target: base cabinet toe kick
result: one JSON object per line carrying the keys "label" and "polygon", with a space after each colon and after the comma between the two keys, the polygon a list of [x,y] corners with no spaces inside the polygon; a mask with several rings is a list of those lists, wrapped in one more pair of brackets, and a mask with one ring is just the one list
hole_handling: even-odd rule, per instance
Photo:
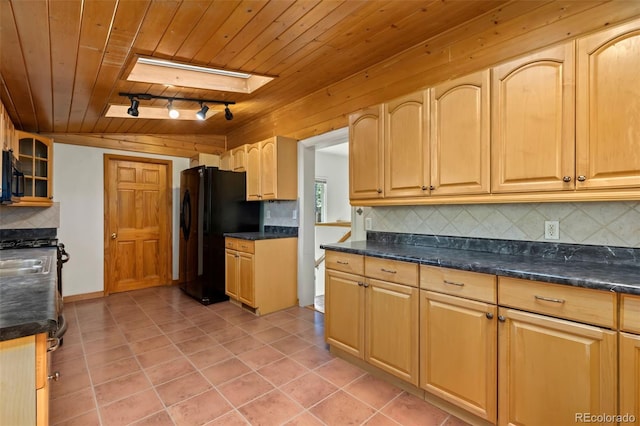
{"label": "base cabinet toe kick", "polygon": [[365,367],[472,424],[493,425],[627,424],[640,426],[640,295],[563,285],[386,259],[326,249],[325,339],[333,352]]}

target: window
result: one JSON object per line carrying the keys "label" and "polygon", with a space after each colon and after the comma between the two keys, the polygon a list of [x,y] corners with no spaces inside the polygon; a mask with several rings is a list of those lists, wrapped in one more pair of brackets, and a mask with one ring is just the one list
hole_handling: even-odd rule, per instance
{"label": "window", "polygon": [[326,179],[316,178],[315,183],[315,205],[316,223],[326,222],[327,202],[326,189],[327,191],[327,183]]}

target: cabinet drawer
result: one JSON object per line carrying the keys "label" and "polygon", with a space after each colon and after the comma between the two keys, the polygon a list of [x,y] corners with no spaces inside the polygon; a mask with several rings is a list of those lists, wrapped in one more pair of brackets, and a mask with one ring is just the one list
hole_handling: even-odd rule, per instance
{"label": "cabinet drawer", "polygon": [[233,250],[237,250],[238,242],[239,240],[232,238],[225,238],[225,248]]}
{"label": "cabinet drawer", "polygon": [[365,277],[374,278],[390,282],[418,287],[418,264],[414,263],[369,257],[365,257]]}
{"label": "cabinet drawer", "polygon": [[364,275],[364,256],[327,250],[325,259],[326,263],[326,268],[360,275]]}
{"label": "cabinet drawer", "polygon": [[498,303],[502,305],[581,322],[613,328],[617,326],[617,312],[616,293],[540,282],[528,280],[504,277],[498,277]]}
{"label": "cabinet drawer", "polygon": [[636,333],[640,333],[640,296],[636,296],[623,293],[621,301],[620,322],[621,320],[620,329],[624,331]]}
{"label": "cabinet drawer", "polygon": [[496,287],[497,277],[493,275],[438,267],[421,265],[420,270],[420,287],[424,289],[447,294],[493,303],[497,303],[497,291]]}
{"label": "cabinet drawer", "polygon": [[242,252],[254,254],[255,252],[255,241],[245,240],[241,239],[237,241],[237,251]]}

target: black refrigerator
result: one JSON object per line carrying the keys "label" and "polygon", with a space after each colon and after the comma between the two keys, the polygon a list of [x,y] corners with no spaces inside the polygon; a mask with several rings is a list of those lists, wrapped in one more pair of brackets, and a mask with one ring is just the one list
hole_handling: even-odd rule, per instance
{"label": "black refrigerator", "polygon": [[225,249],[224,232],[252,232],[260,230],[260,203],[246,201],[246,174],[242,172],[221,171],[217,168],[201,166],[181,171],[180,198],[181,202],[180,213],[179,282],[183,291],[205,305],[229,299],[225,294]]}

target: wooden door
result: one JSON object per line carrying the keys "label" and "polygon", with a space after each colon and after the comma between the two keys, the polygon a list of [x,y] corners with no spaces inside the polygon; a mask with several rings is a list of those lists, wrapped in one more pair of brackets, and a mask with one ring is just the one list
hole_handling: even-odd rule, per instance
{"label": "wooden door", "polygon": [[619,372],[620,386],[620,409],[619,413],[623,415],[627,414],[635,418],[635,422],[625,422],[625,424],[640,426],[640,336],[621,332],[620,335],[620,368]]}
{"label": "wooden door", "polygon": [[263,200],[272,200],[277,198],[277,178],[278,156],[276,140],[272,139],[261,142],[260,150],[261,164],[261,194]]}
{"label": "wooden door", "polygon": [[238,255],[236,251],[225,249],[225,293],[229,296],[234,299],[238,299],[239,273]]}
{"label": "wooden door", "polygon": [[364,304],[363,277],[327,269],[325,273],[325,340],[331,345],[359,358],[364,358]]}
{"label": "wooden door", "polygon": [[478,416],[495,424],[497,413],[497,306],[489,304],[427,291],[421,291],[420,312],[420,387]]}
{"label": "wooden door", "polygon": [[261,190],[261,162],[260,143],[258,143],[247,146],[246,167],[246,180],[247,190],[246,192],[247,200],[261,200],[262,195]]}
{"label": "wooden door", "polygon": [[617,333],[609,330],[511,309],[499,308],[499,314],[503,321],[499,325],[499,425],[567,425],[576,423],[576,413],[617,413],[617,351],[616,347]]}
{"label": "wooden door", "polygon": [[488,70],[440,84],[431,90],[431,136],[430,140],[431,150],[431,196],[441,195],[490,193],[490,112],[489,71]]}
{"label": "wooden door", "polygon": [[578,40],[577,47],[577,113],[576,122],[577,178],[576,189],[597,188],[640,188],[640,81],[640,20],[636,20],[625,25],[609,29]]}
{"label": "wooden door", "polygon": [[518,192],[568,190],[574,189],[575,154],[574,139],[574,43],[568,43],[503,64],[492,69],[492,153],[491,166],[492,192]]}
{"label": "wooden door", "polygon": [[148,287],[171,284],[171,185],[171,163],[167,161],[128,157],[105,155],[105,293],[110,293],[133,290]]}
{"label": "wooden door", "polygon": [[428,91],[421,91],[389,102],[384,105],[384,192],[385,198],[394,197],[419,196],[429,195],[430,178],[429,165],[429,128],[428,124],[429,112]]}
{"label": "wooden door", "polygon": [[252,307],[255,307],[255,284],[254,261],[254,255],[252,254],[242,252],[238,252],[238,265],[239,274],[238,297],[240,301]]}
{"label": "wooden door", "polygon": [[372,279],[368,279],[366,290],[365,303],[366,318],[365,327],[365,358],[369,363],[382,369],[416,386],[418,385],[419,347],[419,289],[411,287]]}
{"label": "wooden door", "polygon": [[350,115],[349,120],[349,188],[351,200],[382,198],[384,182],[383,175],[383,146],[382,142],[383,132],[382,105],[374,106]]}

